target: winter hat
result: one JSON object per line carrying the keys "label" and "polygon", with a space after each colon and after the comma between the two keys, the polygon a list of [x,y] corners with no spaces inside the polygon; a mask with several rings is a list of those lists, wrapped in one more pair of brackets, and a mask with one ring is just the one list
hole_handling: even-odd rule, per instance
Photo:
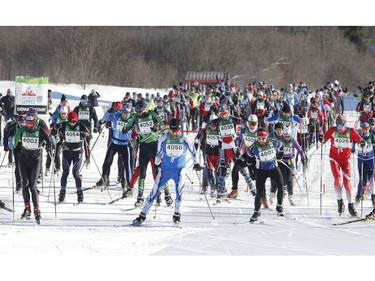
{"label": "winter hat", "polygon": [[84,93],[81,97],[81,100],[88,100],[88,96],[85,94]]}
{"label": "winter hat", "polygon": [[73,111],[69,113],[68,116],[68,122],[71,123],[76,123],[78,120],[78,116],[76,112]]}
{"label": "winter hat", "polygon": [[290,104],[285,103],[282,109],[282,112],[289,113],[290,113],[291,109],[289,105]]}
{"label": "winter hat", "polygon": [[257,137],[262,137],[267,138],[268,136],[268,132],[263,128],[259,128],[257,131]]}
{"label": "winter hat", "polygon": [[63,93],[61,97],[61,102],[66,101],[67,100],[65,95]]}
{"label": "winter hat", "polygon": [[174,118],[170,120],[170,122],[169,126],[171,130],[180,130],[180,124],[179,119]]}

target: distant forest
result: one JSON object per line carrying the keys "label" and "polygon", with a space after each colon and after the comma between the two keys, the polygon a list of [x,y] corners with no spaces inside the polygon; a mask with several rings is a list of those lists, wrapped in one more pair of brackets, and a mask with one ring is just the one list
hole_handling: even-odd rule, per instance
{"label": "distant forest", "polygon": [[183,81],[187,71],[228,71],[235,82],[240,88],[252,81],[264,81],[278,88],[285,87],[289,83],[305,81],[311,89],[316,89],[329,81],[338,80],[352,90],[375,78],[375,59],[369,47],[374,44],[373,35],[373,27],[335,27],[283,26],[253,27],[249,26],[229,27],[210,26],[192,27],[183,26],[149,27],[57,27],[12,27],[0,26],[0,80],[14,80],[16,75],[49,77],[50,83],[74,83],[83,85],[92,84],[148,88],[168,88]]}

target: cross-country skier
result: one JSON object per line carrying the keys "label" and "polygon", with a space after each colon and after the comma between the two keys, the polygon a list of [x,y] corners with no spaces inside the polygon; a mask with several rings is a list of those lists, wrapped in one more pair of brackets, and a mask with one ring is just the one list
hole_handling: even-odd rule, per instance
{"label": "cross-country skier", "polygon": [[256,193],[254,205],[254,213],[250,219],[250,222],[256,222],[261,214],[260,211],[262,197],[265,191],[265,183],[268,178],[273,179],[277,186],[277,202],[276,211],[279,216],[284,216],[283,207],[283,180],[278,161],[282,160],[284,152],[283,144],[279,141],[274,139],[269,139],[267,131],[263,128],[259,128],[257,132],[257,140],[249,147],[248,152],[247,164],[249,165],[252,170],[256,171],[255,175],[256,187]]}
{"label": "cross-country skier", "polygon": [[46,141],[47,147],[55,145],[56,141],[53,136],[49,137],[46,131],[38,125],[35,114],[28,113],[25,117],[24,122],[25,126],[16,131],[14,139],[10,136],[8,146],[12,151],[13,149],[18,150],[19,163],[22,182],[22,192],[25,208],[21,218],[29,219],[31,215],[30,196],[30,191],[34,209],[34,215],[37,222],[39,225],[41,218],[41,213],[39,207],[39,195],[37,189],[37,180],[40,170],[42,158],[41,155],[42,147],[42,143]]}
{"label": "cross-country skier", "polygon": [[83,146],[91,134],[89,130],[84,123],[78,122],[78,116],[76,112],[73,111],[68,114],[68,120],[62,123],[61,127],[57,133],[62,145],[62,162],[63,170],[62,175],[60,181],[61,185],[61,189],[59,195],[58,201],[61,202],[65,200],[67,180],[69,173],[71,164],[73,164],[72,174],[75,180],[77,191],[77,199],[78,203],[83,203],[82,180],[79,174],[80,169],[82,161]]}
{"label": "cross-country skier", "polygon": [[[351,173],[350,160],[352,143],[355,141],[362,146],[366,146],[366,142],[361,137],[355,129],[347,127],[346,122],[346,118],[342,115],[338,115],[336,119],[336,126],[330,127],[324,135],[320,135],[319,138],[323,146],[329,139],[331,143],[329,157],[331,169],[334,179],[334,188],[337,198],[339,216],[344,212],[345,208],[342,196],[342,189],[344,185],[348,202],[348,210],[351,216],[358,216],[352,201],[352,186],[350,180]],[[340,170],[343,172],[341,177]]]}
{"label": "cross-country skier", "polygon": [[140,225],[145,220],[149,210],[164,184],[170,180],[173,179],[175,183],[176,191],[175,208],[173,218],[174,223],[179,223],[181,218],[180,209],[185,182],[184,180],[187,158],[186,156],[188,149],[191,154],[194,165],[193,168],[195,171],[199,171],[203,169],[198,162],[195,149],[193,144],[181,131],[180,121],[174,118],[170,120],[169,131],[165,132],[160,138],[158,142],[158,147],[157,154],[155,158],[155,164],[160,168],[155,182],[151,192],[146,199],[142,211],[137,218],[133,221],[133,225]]}

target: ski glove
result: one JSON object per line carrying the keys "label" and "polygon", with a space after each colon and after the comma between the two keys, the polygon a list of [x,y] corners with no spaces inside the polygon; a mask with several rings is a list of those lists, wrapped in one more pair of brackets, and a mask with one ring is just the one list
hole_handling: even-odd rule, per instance
{"label": "ski glove", "polygon": [[319,136],[319,140],[321,143],[322,141],[323,143],[324,137],[321,133]]}
{"label": "ski glove", "polygon": [[362,139],[360,142],[360,146],[362,147],[366,146],[366,141]]}
{"label": "ski glove", "polygon": [[98,133],[98,128],[94,128],[93,131],[93,133]]}
{"label": "ski glove", "polygon": [[11,149],[11,152],[14,148],[13,143],[13,137],[9,137],[8,140],[8,147],[10,151]]}
{"label": "ski glove", "polygon": [[54,136],[52,134],[49,138],[50,142],[54,145],[56,145],[56,140]]}
{"label": "ski glove", "polygon": [[203,170],[204,166],[203,168],[199,163],[196,163],[195,165],[194,163],[193,170],[198,171],[199,171]]}

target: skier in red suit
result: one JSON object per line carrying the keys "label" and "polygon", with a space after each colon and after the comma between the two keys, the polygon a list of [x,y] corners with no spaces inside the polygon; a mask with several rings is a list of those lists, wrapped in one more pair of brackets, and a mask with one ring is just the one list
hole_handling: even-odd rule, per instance
{"label": "skier in red suit", "polygon": [[[362,145],[364,141],[355,129],[346,127],[346,119],[343,115],[339,115],[336,119],[336,126],[330,127],[324,135],[320,135],[319,140],[325,144],[329,139],[331,143],[329,157],[331,169],[334,179],[334,188],[337,196],[338,208],[338,212],[341,216],[345,208],[343,203],[342,194],[342,183],[346,191],[346,195],[348,202],[348,210],[351,216],[358,216],[352,201],[352,188],[350,180],[351,173],[350,160],[352,144],[354,140]],[[342,170],[343,175],[341,178],[340,169]]]}

